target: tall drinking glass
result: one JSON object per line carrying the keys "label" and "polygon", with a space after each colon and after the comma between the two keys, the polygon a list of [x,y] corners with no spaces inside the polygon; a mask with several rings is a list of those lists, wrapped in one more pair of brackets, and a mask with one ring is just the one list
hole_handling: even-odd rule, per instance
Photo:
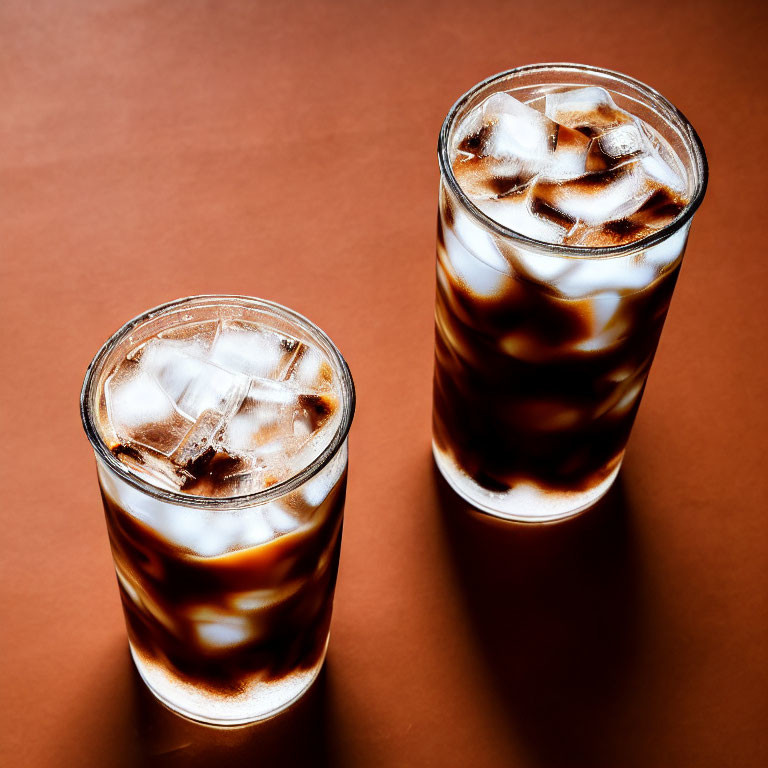
{"label": "tall drinking glass", "polygon": [[679,272],[693,215],[704,197],[707,180],[706,158],[699,139],[685,117],[657,91],[627,76],[597,68],[571,64],[543,64],[518,68],[489,78],[462,95],[447,115],[439,137],[440,182],[437,256],[436,355],[434,379],[433,447],[436,463],[448,483],[471,504],[492,515],[522,521],[548,521],[568,517],[591,505],[611,486],[619,470]]}

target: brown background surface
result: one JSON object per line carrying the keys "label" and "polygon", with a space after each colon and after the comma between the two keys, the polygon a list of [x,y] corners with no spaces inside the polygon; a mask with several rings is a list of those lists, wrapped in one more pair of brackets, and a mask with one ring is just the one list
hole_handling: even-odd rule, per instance
{"label": "brown background surface", "polygon": [[[0,6],[0,323],[2,328],[0,594],[0,760],[4,766],[521,766],[755,766],[768,764],[766,545],[766,198],[765,13],[758,2],[430,2],[204,2],[5,0]],[[598,508],[569,523],[535,528],[495,524],[471,515],[436,481],[429,452],[437,131],[452,101],[479,79],[512,66],[546,60],[582,61],[624,71],[653,85],[684,110],[702,136],[711,164],[711,186],[693,228],[685,264],[618,487]],[[89,447],[79,424],[78,392],[86,365],[105,338],[132,315],[178,296],[209,292],[247,293],[280,301],[306,314],[330,333],[349,361],[359,390],[342,561],[327,669],[309,696],[290,712],[264,725],[224,733],[187,724],[155,705],[132,673]]]}

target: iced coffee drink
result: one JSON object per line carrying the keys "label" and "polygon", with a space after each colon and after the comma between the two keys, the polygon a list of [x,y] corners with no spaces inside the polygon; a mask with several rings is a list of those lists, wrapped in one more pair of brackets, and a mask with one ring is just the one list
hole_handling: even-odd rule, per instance
{"label": "iced coffee drink", "polygon": [[607,490],[617,475],[679,272],[693,214],[703,198],[708,171],[699,139],[684,117],[657,92],[625,76],[577,65],[536,65],[495,76],[472,89],[455,104],[442,127],[439,148],[441,172],[438,227],[433,449],[438,467],[455,490],[480,509],[497,516],[526,521],[547,521],[569,516],[589,506]]}
{"label": "iced coffee drink", "polygon": [[270,302],[242,297],[196,297],[161,306],[128,323],[107,342],[89,367],[82,393],[83,422],[96,454],[99,481],[132,654],[142,678],[161,701],[185,716],[212,724],[233,725],[270,717],[300,696],[316,677],[325,657],[339,556],[347,470],[347,436],[354,410],[354,390],[347,366],[328,336],[300,315]]}

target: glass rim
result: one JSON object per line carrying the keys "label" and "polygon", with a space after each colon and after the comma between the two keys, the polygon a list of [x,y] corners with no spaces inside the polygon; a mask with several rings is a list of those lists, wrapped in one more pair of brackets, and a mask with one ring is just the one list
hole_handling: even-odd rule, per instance
{"label": "glass rim", "polygon": [[[699,136],[684,114],[658,91],[637,79],[609,69],[589,65],[566,62],[552,62],[520,66],[490,76],[466,91],[453,105],[446,116],[441,127],[438,140],[438,157],[441,176],[453,194],[465,209],[486,229],[492,233],[517,242],[529,248],[555,256],[573,258],[605,258],[624,255],[646,249],[667,239],[689,222],[703,200],[708,182],[708,165],[706,155]],[[555,244],[529,237],[497,222],[477,207],[462,189],[454,175],[450,159],[449,137],[451,129],[462,107],[480,91],[502,80],[524,73],[558,70],[607,76],[632,87],[651,102],[651,106],[663,109],[659,116],[670,122],[675,118],[691,153],[697,173],[696,184],[690,200],[676,218],[661,228],[637,240],[618,245],[599,247]]]}
{"label": "glass rim", "polygon": [[[356,394],[353,380],[347,363],[338,348],[324,331],[298,312],[273,301],[243,295],[229,294],[201,294],[177,299],[154,307],[129,320],[106,340],[87,367],[80,395],[80,411],[84,430],[97,456],[124,481],[149,496],[178,505],[196,508],[238,509],[262,504],[284,496],[300,487],[315,475],[333,459],[347,438],[356,407]],[[133,473],[109,450],[96,425],[92,405],[92,395],[99,381],[100,367],[114,348],[134,330],[147,321],[184,305],[207,300],[222,304],[229,302],[269,311],[307,331],[309,335],[327,345],[341,381],[342,418],[336,432],[321,452],[305,467],[288,478],[264,489],[252,493],[227,497],[196,496],[159,488]]]}

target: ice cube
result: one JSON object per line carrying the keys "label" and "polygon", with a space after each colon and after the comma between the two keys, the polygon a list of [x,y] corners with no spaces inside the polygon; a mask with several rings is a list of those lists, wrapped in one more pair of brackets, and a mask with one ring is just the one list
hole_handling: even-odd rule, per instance
{"label": "ice cube", "polygon": [[662,157],[658,150],[640,159],[640,164],[647,176],[659,183],[677,192],[685,192],[685,184],[681,177]]}
{"label": "ice cube", "polygon": [[553,280],[552,284],[559,293],[568,298],[584,298],[608,291],[616,293],[638,290],[647,286],[654,280],[657,273],[655,267],[644,264],[630,255],[608,258],[592,258],[574,259],[572,268],[566,271]]}
{"label": "ice cube", "polygon": [[211,512],[188,509],[181,509],[177,507],[156,526],[168,540],[191,551],[201,557],[219,557],[228,553],[260,545],[274,538],[274,531],[267,521],[260,507],[241,511],[229,511]]}
{"label": "ice cube", "polygon": [[178,406],[181,411],[198,420],[205,411],[214,411],[223,415],[232,412],[242,401],[248,389],[249,381],[245,376],[230,373],[214,365],[201,361],[201,365],[196,376],[189,383],[178,402]]}
{"label": "ice cube", "polygon": [[588,136],[595,136],[612,127],[633,122],[634,118],[628,113],[617,106],[610,93],[604,88],[592,86],[547,94],[545,102],[545,114],[552,120],[560,124],[581,132]]}
{"label": "ice cube", "polygon": [[330,474],[324,470],[322,470],[302,486],[301,491],[304,502],[312,508],[317,507],[324,502],[330,492],[338,479],[335,472]]}
{"label": "ice cube", "polygon": [[207,347],[192,340],[183,340],[154,338],[140,348],[141,353],[137,360],[142,369],[154,377],[172,401],[177,404],[188,385],[198,374],[203,360],[207,352]]}
{"label": "ice cube", "polygon": [[222,436],[222,442],[227,451],[242,458],[247,468],[246,473],[266,486],[285,479],[311,462],[325,444],[320,437],[326,429],[336,428],[337,401],[331,390],[301,391],[293,380],[282,382],[253,379],[251,389],[235,416],[231,418]]}
{"label": "ice cube", "polygon": [[647,178],[635,162],[614,170],[590,173],[575,179],[561,182],[538,180],[531,190],[531,206],[535,213],[562,225],[582,223],[594,226],[626,217],[637,210],[653,192],[647,182]]}
{"label": "ice cube", "polygon": [[647,176],[662,185],[678,192],[685,192],[685,184],[676,171],[667,163],[662,158],[657,151],[640,159],[640,165]]}
{"label": "ice cube", "polygon": [[300,526],[301,522],[286,509],[276,503],[265,505],[265,515],[270,526],[278,534],[284,534],[295,530]]}
{"label": "ice cube", "polygon": [[347,449],[345,443],[330,462],[295,491],[287,496],[286,500],[292,514],[303,521],[307,521],[326,500],[344,473],[347,463]]}
{"label": "ice cube", "polygon": [[223,414],[229,413],[240,404],[247,390],[249,381],[246,376],[228,371],[210,362],[206,357],[208,350],[204,345],[193,340],[183,341],[156,338],[148,343],[139,360],[139,365],[153,376],[181,412],[195,422],[205,410],[213,410]]}
{"label": "ice cube", "polygon": [[319,425],[309,438],[304,438],[297,436],[291,441],[286,442],[284,454],[284,477],[290,477],[311,464],[321,452],[330,439],[326,436],[332,434],[338,425],[338,411]]}
{"label": "ice cube", "polygon": [[234,515],[210,512],[189,507],[181,507],[149,496],[119,479],[107,470],[99,473],[101,482],[106,494],[113,499],[130,515],[141,521],[174,546],[188,550],[200,556],[214,556],[227,552],[237,540],[239,525]]}
{"label": "ice cube", "polygon": [[250,382],[248,392],[237,411],[228,421],[222,442],[231,451],[239,455],[251,453],[263,449],[277,438],[293,436],[293,411],[297,403],[298,393],[292,388],[282,383],[266,379],[254,378]]}
{"label": "ice cube", "polygon": [[642,156],[650,153],[651,149],[645,135],[637,125],[628,123],[607,130],[591,140],[586,160],[586,170],[590,172],[616,168]]}
{"label": "ice cube", "polygon": [[302,353],[293,360],[291,365],[286,369],[283,378],[298,388],[304,391],[315,389],[331,389],[333,382],[333,374],[331,368],[317,349],[302,345]]}
{"label": "ice cube", "polygon": [[298,343],[295,339],[290,339],[271,330],[233,321],[224,321],[218,334],[208,357],[208,361],[232,372],[244,374],[250,377],[277,378],[289,355],[288,348]]}
{"label": "ice cube", "polygon": [[454,234],[447,232],[445,236],[449,262],[451,269],[459,283],[474,294],[480,297],[490,298],[502,294],[509,277],[501,271],[488,265],[485,259],[481,260],[466,249]]}
{"label": "ice cube", "polygon": [[642,122],[641,127],[646,140],[646,152],[640,162],[643,169],[647,175],[658,183],[678,193],[686,192],[685,172],[680,160],[669,145],[649,126]]}
{"label": "ice cube", "polygon": [[243,514],[241,527],[239,533],[239,539],[240,545],[244,548],[260,545],[274,538],[274,532],[262,511],[262,507],[257,507],[259,508],[246,510]]}
{"label": "ice cube", "polygon": [[[558,243],[562,242],[569,228],[553,220],[538,216],[532,211],[527,197],[521,197],[513,200],[507,199],[496,201],[478,201],[477,205],[487,215],[502,225],[529,238],[549,243]],[[510,269],[505,265],[504,270]]]}
{"label": "ice cube", "polygon": [[641,258],[644,263],[651,265],[657,268],[662,268],[670,266],[676,262],[683,254],[685,249],[690,226],[690,222],[674,234],[654,246],[645,250],[642,254]]}
{"label": "ice cube", "polygon": [[455,173],[467,192],[474,196],[495,197],[507,195],[523,187],[549,163],[557,141],[557,126],[542,114],[504,92],[494,94],[473,111],[459,127],[457,134],[460,138],[456,150]]}
{"label": "ice cube", "polygon": [[618,311],[621,303],[621,298],[619,294],[611,291],[595,295],[586,300],[588,304],[588,311],[587,315],[590,331],[587,337],[574,345],[575,349],[585,352],[601,352],[613,346],[627,330],[627,322]]}
{"label": "ice cube", "polygon": [[481,132],[479,148],[474,154],[502,159],[520,160],[524,163],[531,160],[535,168],[547,160],[556,140],[557,126],[543,114],[519,101],[506,93],[496,93],[485,101],[482,108],[483,127],[487,130]]}
{"label": "ice cube", "polygon": [[323,428],[337,410],[338,401],[334,393],[325,391],[326,392],[302,392],[298,397],[293,419],[294,434],[296,434],[297,422],[301,422],[310,432],[316,432]]}
{"label": "ice cube", "polygon": [[[109,420],[118,437],[132,445],[142,446],[173,459],[174,463],[183,465],[197,457],[207,448],[225,415],[244,394],[247,379],[225,371],[197,356],[207,354],[208,343],[199,337],[186,340],[156,338],[141,347],[104,385]],[[157,462],[150,454],[136,459],[134,469],[156,477]],[[160,474],[165,478],[173,476],[173,467],[169,465]]]}
{"label": "ice cube", "polygon": [[506,93],[497,93],[488,98],[480,107],[475,109],[459,128],[458,134],[463,137],[458,143],[454,171],[465,192],[477,199],[492,199],[509,196],[524,189],[537,174],[545,173],[554,178],[567,178],[584,173],[589,138],[566,127],[557,125],[540,112],[519,101]]}
{"label": "ice cube", "polygon": [[100,484],[106,495],[117,503],[126,513],[154,528],[157,522],[163,520],[166,515],[178,511],[178,508],[163,501],[150,496],[122,480],[111,470],[107,469],[99,462],[97,466]]}
{"label": "ice cube", "polygon": [[223,511],[211,512],[189,508],[183,509],[175,507],[155,527],[170,541],[189,550],[200,557],[219,557],[228,553],[263,543],[274,537],[272,530],[265,522],[260,512],[255,514],[253,510],[247,510],[243,512]]}
{"label": "ice cube", "polygon": [[314,431],[314,426],[311,418],[304,409],[297,408],[294,412],[292,429],[294,437],[302,441],[309,439]]}
{"label": "ice cube", "polygon": [[117,373],[109,377],[105,383],[104,392],[109,420],[117,436],[122,440],[149,448],[167,456],[173,454],[195,422],[178,409],[158,382],[138,362],[123,366]]}
{"label": "ice cube", "polygon": [[203,606],[189,610],[189,615],[197,641],[202,650],[215,653],[238,647],[255,639],[255,632],[248,617],[233,613],[225,612],[211,606]]}
{"label": "ice cube", "polygon": [[301,365],[307,355],[310,354],[310,348],[302,342],[296,340],[286,343],[286,348],[287,354],[283,364],[276,378],[280,380],[286,380],[293,379],[296,371]]}
{"label": "ice cube", "polygon": [[551,179],[566,179],[583,175],[587,169],[587,156],[590,145],[590,138],[581,133],[558,123],[557,128],[555,146],[548,165],[542,169],[542,174]]}
{"label": "ice cube", "polygon": [[174,491],[179,491],[186,480],[184,475],[179,474],[178,469],[167,457],[154,451],[149,451],[132,444],[128,446],[121,446],[115,453],[116,457],[130,470],[136,474],[146,477],[150,483],[162,489]]}
{"label": "ice cube", "polygon": [[202,413],[171,457],[172,461],[179,467],[184,467],[199,457],[214,445],[217,434],[223,422],[223,415],[217,411],[207,410]]}
{"label": "ice cube", "polygon": [[222,543],[216,534],[211,532],[208,527],[209,517],[201,510],[168,506],[162,509],[157,509],[152,521],[152,527],[162,536],[172,544],[200,555],[208,555],[217,554],[226,551],[226,542]]}
{"label": "ice cube", "polygon": [[521,248],[516,250],[514,266],[516,271],[527,280],[545,284],[549,284],[573,266],[571,260],[566,257],[541,253],[530,252]]}
{"label": "ice cube", "polygon": [[509,281],[511,269],[509,263],[500,252],[492,235],[479,224],[471,220],[468,215],[457,211],[454,216],[453,227],[444,227],[444,234],[447,262],[456,279],[469,290],[480,297],[492,297],[502,292]]}

